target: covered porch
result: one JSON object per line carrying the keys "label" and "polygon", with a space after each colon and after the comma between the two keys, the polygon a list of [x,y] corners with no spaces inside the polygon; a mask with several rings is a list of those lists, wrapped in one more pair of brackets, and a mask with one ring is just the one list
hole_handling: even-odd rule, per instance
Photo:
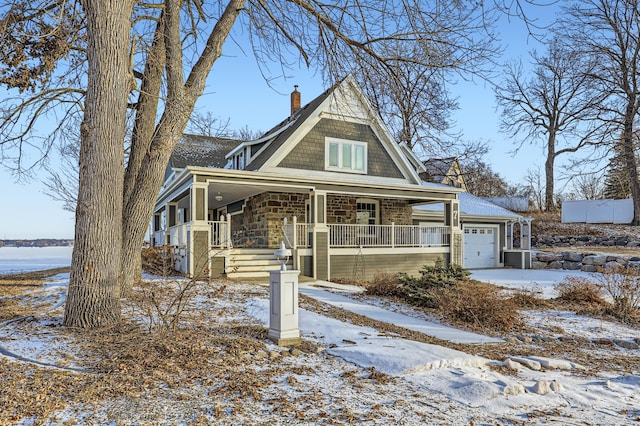
{"label": "covered porch", "polygon": [[[173,247],[176,254],[176,269],[191,276],[225,276],[229,277],[268,276],[268,270],[278,269],[278,262],[272,254],[282,241],[293,251],[289,266],[300,270],[303,275],[323,279],[341,278],[362,280],[369,279],[377,272],[396,272],[417,273],[423,265],[441,260],[446,264],[454,262],[461,252],[455,241],[461,242],[456,192],[439,187],[431,188],[414,185],[393,185],[382,183],[370,185],[347,181],[335,181],[252,172],[201,168],[188,168],[167,185],[164,199],[159,200],[151,226],[150,239],[153,246],[166,245]],[[444,203],[448,212],[443,223],[424,226],[413,224],[411,206],[434,202]]]}

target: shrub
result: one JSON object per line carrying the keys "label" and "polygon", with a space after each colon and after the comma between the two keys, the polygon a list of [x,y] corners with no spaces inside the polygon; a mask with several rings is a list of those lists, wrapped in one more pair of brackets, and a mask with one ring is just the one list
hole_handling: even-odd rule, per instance
{"label": "shrub", "polygon": [[611,297],[613,303],[610,309],[610,314],[619,319],[625,321],[629,321],[640,307],[640,271],[638,267],[625,267],[618,265],[599,269],[600,274],[594,274],[595,278],[607,295]]}
{"label": "shrub", "polygon": [[502,295],[500,289],[490,284],[467,279],[460,281],[455,285],[445,288],[440,288],[436,293],[436,298],[439,308],[448,319],[464,323],[478,329],[488,329],[506,331],[522,326],[522,319],[516,305],[513,300]]}
{"label": "shrub", "polygon": [[377,272],[374,276],[373,280],[365,284],[365,293],[370,295],[390,297],[401,297],[403,294],[402,290],[398,283],[400,276],[399,274],[395,274],[382,272]]}
{"label": "shrub", "polygon": [[175,258],[172,247],[164,245],[166,246],[144,248],[142,251],[142,264],[143,270],[151,274],[163,277],[174,276],[180,274],[174,268],[175,262]]}
{"label": "shrub", "polygon": [[438,303],[434,296],[436,290],[453,286],[458,282],[462,280],[466,280],[470,274],[467,270],[458,265],[451,265],[445,268],[439,259],[434,266],[424,266],[420,271],[420,277],[415,277],[404,274],[400,276],[399,281],[404,297],[417,306],[437,308]]}
{"label": "shrub", "polygon": [[527,289],[519,289],[514,292],[510,298],[510,299],[518,308],[527,309],[541,309],[548,308],[551,306],[547,300],[543,299],[536,294],[535,291]]}
{"label": "shrub", "polygon": [[602,296],[602,289],[599,284],[583,277],[572,276],[568,276],[561,282],[555,286],[555,289],[558,293],[558,300],[572,303],[594,305],[603,305],[606,303]]}

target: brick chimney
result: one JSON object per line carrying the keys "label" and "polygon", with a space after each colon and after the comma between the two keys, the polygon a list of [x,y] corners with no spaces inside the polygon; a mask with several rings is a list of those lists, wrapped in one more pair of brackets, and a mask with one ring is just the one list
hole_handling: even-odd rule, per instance
{"label": "brick chimney", "polygon": [[294,85],[294,90],[291,94],[291,115],[293,115],[300,110],[301,106],[301,95],[299,91],[298,90],[298,85]]}

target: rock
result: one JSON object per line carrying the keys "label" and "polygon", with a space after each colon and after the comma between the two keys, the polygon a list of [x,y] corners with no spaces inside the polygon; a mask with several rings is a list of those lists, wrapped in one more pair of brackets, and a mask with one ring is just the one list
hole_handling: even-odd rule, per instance
{"label": "rock", "polygon": [[640,261],[633,261],[629,260],[627,264],[627,267],[632,267],[639,268],[640,266]]}
{"label": "rock", "polygon": [[544,269],[549,265],[545,262],[537,261],[532,261],[531,264],[531,268],[534,269],[539,270]]}
{"label": "rock", "polygon": [[580,269],[581,271],[586,272],[597,272],[597,266],[592,264],[585,265],[583,264]]}
{"label": "rock", "polygon": [[563,258],[565,261],[578,263],[582,262],[584,256],[582,254],[573,252],[563,252]]}
{"label": "rock", "polygon": [[280,357],[280,353],[276,351],[270,351],[269,354],[269,358],[274,359]]}
{"label": "rock", "polygon": [[526,392],[526,390],[523,384],[521,383],[515,383],[513,384],[507,385],[503,390],[503,394],[504,396],[508,396],[513,395],[513,396],[521,394]]}
{"label": "rock", "polygon": [[549,269],[562,269],[562,264],[564,263],[560,261],[556,261],[549,263],[548,266]]}
{"label": "rock", "polygon": [[296,348],[291,348],[289,351],[289,352],[291,355],[292,356],[297,357],[302,355],[302,351],[300,349]]}
{"label": "rock", "polygon": [[550,387],[552,391],[557,392],[563,392],[565,389],[563,385],[559,382],[557,380],[553,380],[550,384]]}
{"label": "rock", "polygon": [[608,261],[604,267],[606,268],[604,269],[614,269],[622,267],[622,265],[616,261]]}
{"label": "rock", "polygon": [[636,337],[632,340],[634,340],[634,342],[640,345],[640,337]]}
{"label": "rock", "polygon": [[503,363],[503,365],[507,368],[511,370],[515,370],[515,371],[519,370],[523,368],[522,364],[519,363],[509,358],[507,358]]}
{"label": "rock", "polygon": [[543,253],[539,252],[536,256],[536,259],[541,262],[547,262],[547,263],[555,261],[559,261],[563,259],[563,255],[555,253]]}
{"label": "rock", "polygon": [[620,237],[615,240],[615,245],[618,246],[626,246],[629,241],[630,240],[626,237]]}
{"label": "rock", "polygon": [[515,344],[520,343],[520,340],[513,336],[508,336],[505,340],[505,342],[511,344]]}
{"label": "rock", "polygon": [[621,339],[614,339],[616,338],[610,340],[616,345],[625,349],[635,350],[636,349],[640,349],[640,345],[632,341],[629,341]]}
{"label": "rock", "polygon": [[563,264],[562,268],[566,270],[580,270],[581,266],[581,264],[580,262],[568,261],[564,261]]}
{"label": "rock", "polygon": [[[636,256],[632,256],[634,257],[629,258],[629,261],[638,262],[640,262],[640,257]],[[640,242],[639,243],[640,245]]]}
{"label": "rock", "polygon": [[530,356],[526,358],[536,362],[537,362],[543,367],[547,369],[570,370],[574,368],[574,365],[569,361],[549,358],[536,356]]}
{"label": "rock", "polygon": [[532,343],[532,338],[528,336],[520,335],[516,335],[515,337],[521,342],[527,344]]}
{"label": "rock", "polygon": [[254,359],[258,360],[267,358],[270,355],[266,352],[261,350],[262,351],[258,351],[254,356]]}
{"label": "rock", "polygon": [[632,240],[627,243],[627,247],[636,247],[640,246],[640,241],[638,240]]}
{"label": "rock", "polygon": [[540,363],[531,359],[523,357],[510,357],[509,359],[516,362],[521,364],[532,370],[536,370],[537,371],[541,370],[541,366]]}
{"label": "rock", "polygon": [[540,395],[544,395],[548,393],[552,392],[552,390],[548,381],[542,380],[537,382],[536,382],[531,389],[532,392]]}
{"label": "rock", "polygon": [[607,257],[603,255],[589,255],[584,257],[582,261],[583,265],[589,265],[602,266],[606,263],[607,259]]}

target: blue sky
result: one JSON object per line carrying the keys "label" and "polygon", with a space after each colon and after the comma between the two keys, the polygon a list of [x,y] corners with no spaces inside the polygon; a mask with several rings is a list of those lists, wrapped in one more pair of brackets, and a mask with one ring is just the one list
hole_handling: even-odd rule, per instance
{"label": "blue sky", "polygon": [[[216,116],[230,119],[230,129],[238,129],[246,126],[253,130],[267,130],[288,116],[290,107],[289,95],[295,83],[302,94],[302,103],[306,104],[322,92],[325,88],[320,76],[306,69],[287,71],[288,78],[280,77],[271,81],[272,88],[266,84],[252,58],[243,56],[235,46],[230,45],[215,65],[205,92],[195,108],[202,112],[210,111]],[[462,133],[464,139],[471,140],[481,139],[488,142],[492,149],[486,158],[495,170],[512,183],[521,182],[529,169],[542,165],[544,161],[542,149],[538,147],[527,147],[513,157],[507,153],[515,147],[509,139],[498,131],[498,121],[493,92],[487,84],[479,80],[474,82],[459,82],[451,87],[451,91],[458,99],[460,109],[452,115],[456,123],[455,130]],[[28,183],[17,183],[6,169],[0,168],[1,191],[3,201],[0,210],[0,239],[33,238],[73,238],[74,218],[73,213],[62,210],[62,203],[54,201],[43,193],[44,188],[40,181],[45,178],[45,172],[38,173]],[[506,47],[504,58],[522,57],[523,61],[527,61],[527,51],[533,47],[524,26],[516,20],[502,20],[500,31]],[[547,9],[542,12],[547,16],[551,15],[551,10]],[[274,66],[273,74],[278,74],[279,69]]]}

